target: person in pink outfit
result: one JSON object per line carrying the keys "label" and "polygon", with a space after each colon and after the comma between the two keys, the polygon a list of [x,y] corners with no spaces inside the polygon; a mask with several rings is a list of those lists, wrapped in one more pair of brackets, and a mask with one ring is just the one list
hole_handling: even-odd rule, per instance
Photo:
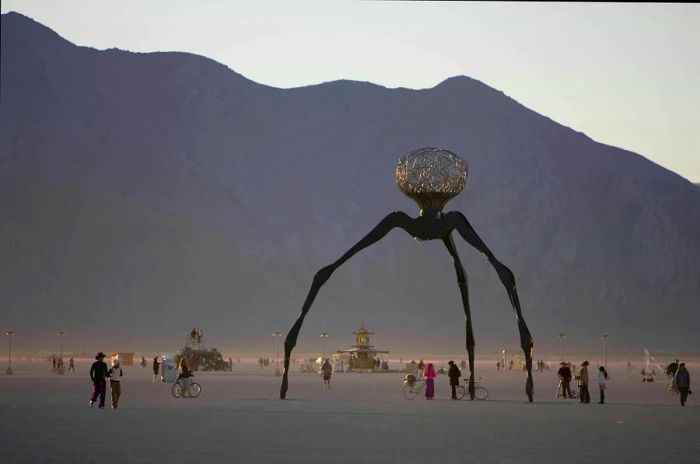
{"label": "person in pink outfit", "polygon": [[436,376],[436,372],[435,371],[432,363],[427,363],[427,364],[424,370],[423,375],[426,380],[426,386],[425,395],[427,400],[432,400],[434,396],[434,380]]}

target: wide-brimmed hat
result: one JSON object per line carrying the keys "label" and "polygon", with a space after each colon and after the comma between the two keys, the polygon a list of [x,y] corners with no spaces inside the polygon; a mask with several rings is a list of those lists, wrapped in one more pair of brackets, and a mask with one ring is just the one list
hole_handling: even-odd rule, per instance
{"label": "wide-brimmed hat", "polygon": [[586,366],[590,364],[589,363],[586,359],[582,364],[582,366]]}
{"label": "wide-brimmed hat", "polygon": [[449,362],[448,360],[448,365],[450,365],[454,364],[454,361],[450,360]]}
{"label": "wide-brimmed hat", "polygon": [[96,361],[97,359],[104,358],[106,355],[102,352],[100,352],[102,351],[98,352],[95,356]]}

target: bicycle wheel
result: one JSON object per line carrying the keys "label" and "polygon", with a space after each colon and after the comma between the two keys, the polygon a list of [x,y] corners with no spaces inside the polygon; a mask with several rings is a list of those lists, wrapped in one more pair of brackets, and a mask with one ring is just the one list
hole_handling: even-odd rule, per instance
{"label": "bicycle wheel", "polygon": [[414,383],[414,385],[410,385],[406,384],[403,388],[403,394],[406,399],[413,400],[417,397],[418,389]]}
{"label": "bicycle wheel", "polygon": [[464,398],[466,394],[466,390],[465,387],[460,385],[456,387],[456,396],[458,400],[460,400]]}
{"label": "bicycle wheel", "polygon": [[183,393],[183,389],[182,385],[178,382],[177,382],[173,385],[172,389],[172,393],[175,398],[181,398]]}
{"label": "bicycle wheel", "polygon": [[477,400],[485,400],[488,398],[488,394],[489,394],[487,389],[479,386],[475,388],[475,396]]}
{"label": "bicycle wheel", "polygon": [[189,396],[193,398],[197,398],[200,394],[202,389],[201,390],[201,386],[197,383],[193,381],[190,385],[189,390]]}

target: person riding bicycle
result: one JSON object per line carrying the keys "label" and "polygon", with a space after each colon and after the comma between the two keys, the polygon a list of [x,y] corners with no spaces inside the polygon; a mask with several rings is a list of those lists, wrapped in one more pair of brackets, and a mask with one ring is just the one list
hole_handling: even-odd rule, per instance
{"label": "person riding bicycle", "polygon": [[188,396],[190,381],[189,379],[193,376],[192,372],[187,365],[186,357],[182,356],[179,362],[178,367],[180,372],[178,376],[178,380],[182,380],[183,388],[183,396]]}

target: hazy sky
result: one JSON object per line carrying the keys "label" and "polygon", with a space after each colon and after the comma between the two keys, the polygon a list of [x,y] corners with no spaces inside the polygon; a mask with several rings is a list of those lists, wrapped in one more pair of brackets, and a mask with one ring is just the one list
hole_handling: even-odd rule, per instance
{"label": "hazy sky", "polygon": [[3,0],[1,12],[18,11],[46,25],[74,43],[102,49],[114,47],[141,52],[167,50],[188,51],[210,57],[255,81],[278,87],[295,87],[343,78],[368,81],[390,87],[427,88],[453,75],[468,75],[502,91],[528,107],[601,142],[635,151],[695,182],[700,182],[700,92],[700,4],[582,4],[366,2],[150,1],[85,1]]}

